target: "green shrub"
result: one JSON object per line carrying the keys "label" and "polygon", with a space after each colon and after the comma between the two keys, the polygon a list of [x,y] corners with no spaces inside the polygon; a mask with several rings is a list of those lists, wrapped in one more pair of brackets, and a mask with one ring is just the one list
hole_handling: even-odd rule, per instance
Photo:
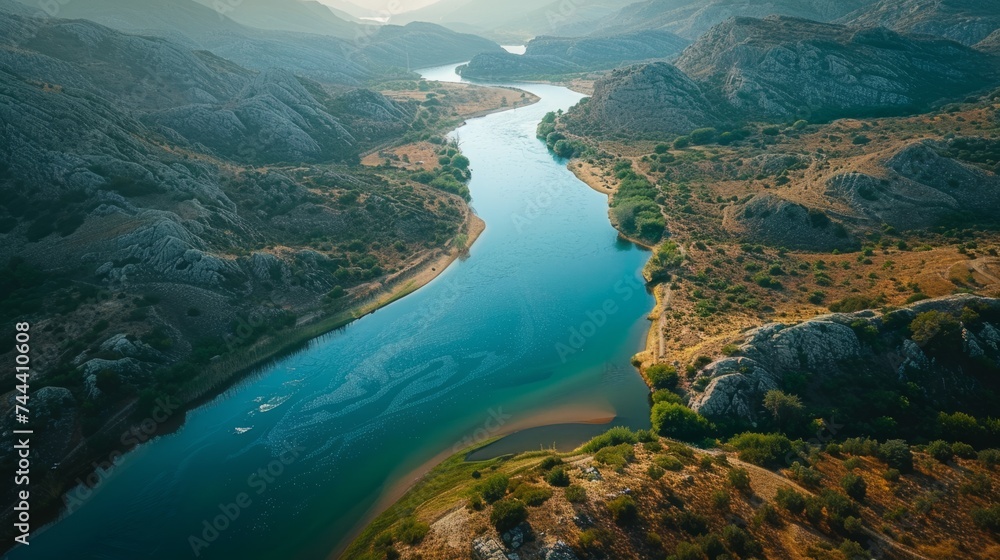
{"label": "green shrub", "polygon": [[995,505],[990,507],[972,510],[971,515],[974,522],[980,528],[994,532],[1000,532],[1000,505]]}
{"label": "green shrub", "polygon": [[520,484],[512,493],[512,497],[522,501],[528,506],[532,507],[536,507],[541,505],[551,498],[553,493],[550,488],[525,484]]}
{"label": "green shrub", "polygon": [[841,480],[841,486],[847,494],[847,495],[856,500],[862,501],[866,498],[867,485],[862,477],[853,473],[847,473]]}
{"label": "green shrub", "polygon": [[944,463],[951,461],[954,455],[952,448],[948,443],[942,440],[937,440],[927,445],[926,452],[932,457],[938,461]]}
{"label": "green shrub", "polygon": [[673,471],[679,471],[683,469],[684,465],[678,458],[672,455],[663,455],[655,457],[655,461],[656,465],[666,470]]}
{"label": "green shrub", "polygon": [[986,449],[978,453],[978,458],[985,466],[993,467],[1000,464],[1000,449]]}
{"label": "green shrub", "polygon": [[891,467],[897,469],[903,473],[908,473],[913,471],[913,460],[912,453],[909,446],[905,441],[897,439],[898,440],[889,440],[879,446],[877,453],[879,459],[885,462]]}
{"label": "green shrub", "polygon": [[737,449],[741,460],[757,465],[771,467],[779,466],[792,450],[791,441],[785,436],[781,434],[762,434],[747,432],[730,439],[728,443]]}
{"label": "green shrub", "polygon": [[791,488],[783,487],[777,490],[775,501],[779,506],[793,514],[799,514],[804,511],[806,503],[805,497],[800,493]]}
{"label": "green shrub", "polygon": [[699,546],[692,543],[684,542],[679,542],[676,547],[672,558],[676,558],[678,560],[703,560],[707,558]]}
{"label": "green shrub", "polygon": [[728,475],[729,484],[735,489],[742,491],[749,491],[751,487],[749,472],[745,469],[741,468],[737,468],[730,471]]}
{"label": "green shrub", "polygon": [[651,464],[647,469],[646,474],[653,480],[658,480],[662,478],[665,474],[665,469],[655,464]]}
{"label": "green shrub", "polygon": [[615,427],[602,434],[595,437],[581,447],[582,452],[593,453],[605,447],[619,445],[625,443],[633,444],[638,443],[638,437],[636,433],[625,427]]}
{"label": "green shrub", "polygon": [[479,491],[487,503],[493,503],[499,500],[505,496],[509,485],[509,478],[505,475],[497,474],[491,476],[483,481],[479,486]]}
{"label": "green shrub", "polygon": [[652,395],[652,400],[654,404],[661,402],[664,402],[683,405],[684,403],[682,397],[669,390],[663,389],[655,391]]}
{"label": "green shrub", "polygon": [[958,334],[960,325],[956,319],[950,315],[936,310],[933,310],[916,315],[909,327],[913,341],[922,347],[926,347],[935,342],[943,341]]}
{"label": "green shrub", "polygon": [[883,473],[883,477],[886,481],[894,483],[899,481],[901,477],[901,474],[899,470],[894,468],[890,468]]}
{"label": "green shrub", "polygon": [[781,526],[781,518],[777,509],[771,503],[764,503],[755,513],[753,521],[757,525],[764,523],[774,526]]}
{"label": "green shrub", "polygon": [[599,528],[591,528],[583,531],[579,538],[579,547],[585,551],[592,553],[600,554],[611,546],[613,540],[613,536],[608,530]]}
{"label": "green shrub", "polygon": [[650,383],[654,389],[676,389],[679,379],[676,368],[670,365],[664,364],[655,364],[646,369],[646,375]]}
{"label": "green shrub", "polygon": [[414,545],[420,543],[429,531],[430,528],[428,524],[419,521],[412,517],[408,517],[401,521],[395,530],[395,538],[399,541],[409,545]]}
{"label": "green shrub", "polygon": [[581,485],[569,485],[564,489],[566,500],[572,503],[583,503],[587,501],[586,490]]}
{"label": "green shrub", "polygon": [[559,467],[551,470],[546,476],[546,480],[550,485],[558,487],[567,487],[570,483],[570,478],[565,468]]}
{"label": "green shrub", "polygon": [[713,507],[720,510],[724,511],[728,510],[732,499],[727,491],[719,489],[714,491],[711,496]]}
{"label": "green shrub", "polygon": [[950,445],[955,456],[964,459],[975,459],[977,455],[975,450],[972,446],[961,442]]}
{"label": "green shrub", "polygon": [[731,524],[723,528],[721,535],[723,541],[729,550],[736,554],[741,558],[756,556],[762,554],[762,547],[754,540],[752,536],[743,529],[735,525]]}
{"label": "green shrub", "polygon": [[789,469],[789,477],[805,485],[815,487],[819,485],[822,480],[823,476],[819,471],[811,467],[806,467],[796,460]]}
{"label": "green shrub", "polygon": [[617,446],[601,448],[594,456],[595,461],[620,469],[624,467],[634,460],[634,450],[632,444],[622,444]]}
{"label": "green shrub", "polygon": [[506,499],[496,502],[493,506],[490,516],[491,523],[499,533],[503,533],[515,527],[528,518],[528,511],[523,502],[515,499]]}
{"label": "green shrub", "polygon": [[661,402],[654,405],[651,415],[652,424],[657,433],[661,435],[687,441],[698,441],[704,438],[711,430],[711,424],[703,417],[694,411],[682,405],[674,403]]}
{"label": "green shrub", "polygon": [[557,466],[564,464],[561,458],[553,456],[549,456],[544,459],[539,465],[540,470],[548,471]]}
{"label": "green shrub", "polygon": [[634,500],[631,496],[625,495],[616,497],[607,503],[607,507],[616,523],[623,525],[634,523],[638,518],[638,509]]}

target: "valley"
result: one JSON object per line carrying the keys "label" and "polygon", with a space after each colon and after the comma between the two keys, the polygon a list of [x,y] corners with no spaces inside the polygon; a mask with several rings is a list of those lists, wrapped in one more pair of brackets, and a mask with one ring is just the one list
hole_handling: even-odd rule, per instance
{"label": "valley", "polygon": [[[990,559],[1000,555],[998,493],[1000,316],[1000,11],[984,0],[749,1],[745,0],[586,0],[537,4],[452,0],[380,7],[363,0],[214,3],[201,0],[32,2],[0,0],[0,319],[31,326],[31,390],[8,376],[0,387],[11,413],[0,418],[0,469],[16,467],[14,395],[32,399],[32,544],[9,549],[7,558],[288,558],[533,560]],[[14,513],[12,488],[4,490],[8,538]]]}

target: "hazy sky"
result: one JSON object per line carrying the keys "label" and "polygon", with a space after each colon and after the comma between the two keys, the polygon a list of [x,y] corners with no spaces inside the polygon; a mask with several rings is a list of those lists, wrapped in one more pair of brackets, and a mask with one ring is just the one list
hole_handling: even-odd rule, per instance
{"label": "hazy sky", "polygon": [[412,10],[437,2],[439,0],[318,0],[324,3],[335,6],[339,2],[348,1],[354,4],[377,12],[390,11],[400,11],[400,12]]}

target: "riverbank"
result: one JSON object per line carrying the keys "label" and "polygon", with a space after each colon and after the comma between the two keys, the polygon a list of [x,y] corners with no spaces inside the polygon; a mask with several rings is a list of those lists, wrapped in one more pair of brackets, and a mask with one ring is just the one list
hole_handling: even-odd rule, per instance
{"label": "riverbank", "polygon": [[[599,425],[610,424],[616,418],[617,412],[609,409],[593,407],[565,407],[561,409],[546,411],[535,416],[511,423],[490,434],[487,439],[473,443],[470,447],[446,449],[417,468],[409,471],[399,477],[369,510],[344,542],[329,555],[329,560],[336,560],[343,557],[350,558],[354,551],[367,548],[369,539],[365,538],[372,526],[394,523],[397,519],[391,513],[397,504],[412,490],[432,476],[432,473],[452,457],[461,457],[462,463],[483,464],[493,460],[471,461],[466,458],[474,451],[481,450],[515,433],[534,428],[564,424],[580,424]],[[388,514],[389,520],[381,519]]]}
{"label": "riverbank", "polygon": [[[486,229],[486,223],[466,205],[463,232],[467,239],[462,247],[452,247],[444,254],[429,253],[410,268],[399,272],[385,279],[381,287],[365,294],[361,301],[337,314],[300,324],[230,358],[213,363],[199,378],[197,384],[190,385],[172,398],[177,400],[175,408],[169,412],[167,421],[155,423],[155,431],[148,438],[172,434],[184,425],[186,413],[208,402],[241,380],[281,358],[303,348],[312,340],[348,325],[413,293],[435,280],[457,260],[464,257]],[[109,449],[96,447],[80,442],[59,464],[59,469],[47,472],[48,501],[36,501],[33,519],[37,525],[46,525],[59,520],[66,511],[66,494],[90,478],[98,464],[110,477],[118,460],[134,449],[135,445]],[[89,437],[87,441],[138,442],[135,437],[125,438],[139,425],[131,420],[136,406],[134,401]],[[9,508],[2,514],[4,518],[11,518],[13,510]]]}

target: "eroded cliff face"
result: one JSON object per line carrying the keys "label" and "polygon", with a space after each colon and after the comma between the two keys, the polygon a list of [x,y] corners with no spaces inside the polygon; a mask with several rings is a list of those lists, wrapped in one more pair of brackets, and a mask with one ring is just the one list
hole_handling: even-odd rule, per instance
{"label": "eroded cliff face", "polygon": [[[808,375],[818,379],[847,379],[874,375],[900,387],[915,381],[927,396],[942,403],[950,403],[977,400],[977,393],[990,390],[981,376],[984,372],[996,373],[1000,359],[1000,300],[970,296],[954,296],[923,302],[888,313],[870,311],[826,315],[794,325],[774,323],[744,333],[735,356],[718,359],[698,371],[697,377],[708,380],[704,390],[691,395],[690,407],[709,418],[751,424],[763,417],[762,400],[768,391],[785,387],[789,376]],[[929,313],[952,318],[929,333],[914,325],[915,318]]]}

